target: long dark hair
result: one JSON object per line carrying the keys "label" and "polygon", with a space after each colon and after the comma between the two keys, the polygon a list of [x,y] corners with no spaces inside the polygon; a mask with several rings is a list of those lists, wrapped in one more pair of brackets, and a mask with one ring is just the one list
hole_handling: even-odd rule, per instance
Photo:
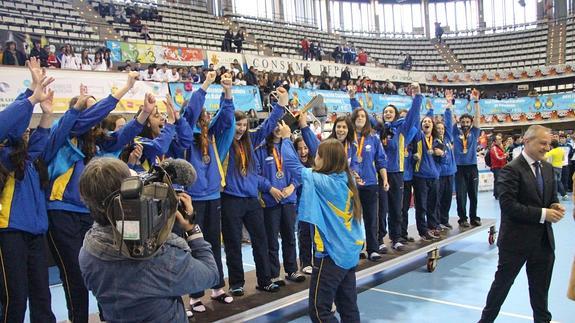
{"label": "long dark hair", "polygon": [[432,122],[433,127],[432,128],[431,135],[434,139],[439,138],[438,131],[437,133],[436,123],[433,118],[427,116],[423,118],[420,123],[420,129],[422,123],[426,118],[431,120]]}
{"label": "long dark hair", "polygon": [[[91,129],[84,133],[78,136],[80,148],[82,152],[85,155],[84,160],[85,165],[96,155],[97,149],[97,142],[106,139],[106,132],[102,129],[100,123]],[[69,107],[73,107],[76,103],[79,97],[80,96],[76,96],[71,99],[69,103]]]}
{"label": "long dark hair", "polygon": [[[240,174],[242,165],[241,167],[240,144],[246,156],[246,163],[248,170],[253,167],[251,166],[252,162],[252,146],[249,134],[250,126],[249,128],[249,121],[246,131],[243,135],[239,140],[233,140],[233,144],[236,169]],[[242,120],[247,119],[247,115],[241,111],[234,111],[236,122]]]}
{"label": "long dark hair", "polygon": [[[151,127],[150,127],[148,123],[148,119],[146,119],[146,121],[139,135],[141,136],[139,137],[144,137],[150,139],[154,139],[154,138]],[[135,116],[134,115],[134,119],[137,119],[140,113],[142,113],[143,106],[140,106]],[[152,112],[155,113],[155,112],[156,111]]]}
{"label": "long dark hair", "polygon": [[345,172],[347,176],[347,187],[352,193],[353,197],[353,216],[355,220],[360,221],[362,217],[362,209],[358,191],[350,171],[347,155],[341,142],[336,139],[327,139],[320,144],[317,152],[322,161],[321,167],[315,168],[314,171],[319,173],[326,174]]}
{"label": "long dark hair", "polygon": [[204,121],[204,119],[207,114],[207,112],[205,108],[203,108],[200,114],[197,124],[201,131],[200,133],[195,133],[194,136],[194,143],[199,147],[200,151],[201,152],[203,152],[205,148],[207,151],[209,144],[210,146],[209,129],[209,122]]}
{"label": "long dark hair", "polygon": [[[306,162],[302,162],[304,166],[309,168],[315,166],[315,163],[314,156],[311,156],[308,151],[308,157]],[[307,145],[303,139],[303,137],[299,136],[301,137],[297,137],[294,141],[294,146],[297,152],[299,143],[302,142],[307,148]],[[308,149],[309,151],[309,146]]]}
{"label": "long dark hair", "polygon": [[[14,140],[11,146],[12,150],[9,154],[8,159],[9,157],[10,163],[15,166],[13,170],[15,179],[20,181],[24,179],[24,178],[28,156],[28,144],[22,139]],[[34,165],[39,175],[41,187],[44,188],[48,187],[49,181],[47,166],[39,157],[38,159],[34,161]],[[3,191],[7,182],[11,172],[0,163],[0,192]]]}
{"label": "long dark hair", "polygon": [[355,122],[358,117],[358,115],[361,111],[365,114],[366,122],[361,132],[362,135],[367,137],[368,135],[372,134],[372,129],[371,124],[369,119],[369,115],[366,110],[362,108],[358,108],[353,111],[351,115],[351,121],[354,127],[353,129],[355,132]]}
{"label": "long dark hair", "polygon": [[337,117],[333,125],[332,131],[328,138],[328,139],[332,138],[337,140],[336,131],[336,127],[338,123],[342,122],[346,123],[346,124],[348,128],[348,132],[345,140],[349,147],[350,146],[351,146],[355,140],[354,135],[354,128],[352,123],[350,119],[346,116],[341,116]]}

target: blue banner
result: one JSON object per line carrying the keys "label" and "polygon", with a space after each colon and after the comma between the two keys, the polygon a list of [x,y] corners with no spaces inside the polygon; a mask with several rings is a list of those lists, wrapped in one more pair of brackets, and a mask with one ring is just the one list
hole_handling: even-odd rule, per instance
{"label": "blue banner", "polygon": [[[554,94],[535,97],[528,97],[501,100],[485,99],[479,101],[483,123],[524,122],[542,120],[559,120],[565,118],[575,118],[575,93],[566,93],[564,94]],[[297,100],[297,105],[302,107],[316,95],[321,93],[329,112],[344,113],[351,112],[349,97],[346,92],[340,91],[311,90],[295,88],[290,88],[290,98]],[[370,113],[381,113],[384,107],[390,104],[394,105],[400,110],[404,109],[408,110],[411,106],[412,98],[407,96],[357,93],[356,97],[360,104]],[[421,113],[425,114],[432,107],[436,115],[444,113],[447,102],[445,98],[425,98],[421,107]],[[474,104],[465,99],[456,99],[453,110],[458,117],[466,113],[474,115]]]}
{"label": "blue banner", "polygon": [[[251,86],[234,86],[232,89],[232,94],[235,107],[236,110],[247,111],[254,108],[257,112],[263,110],[258,87]],[[182,108],[183,103],[189,99],[194,91],[201,87],[201,84],[183,83],[170,83],[169,85],[170,93],[178,110]],[[221,85],[211,85],[208,89],[204,106],[208,112],[213,112],[219,109],[219,104],[222,91]]]}

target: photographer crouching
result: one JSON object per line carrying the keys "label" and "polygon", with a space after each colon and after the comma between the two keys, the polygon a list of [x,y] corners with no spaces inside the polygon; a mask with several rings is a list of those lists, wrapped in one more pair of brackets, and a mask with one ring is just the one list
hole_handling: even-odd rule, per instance
{"label": "photographer crouching", "polygon": [[[184,193],[176,195],[172,187],[170,176],[161,168],[139,176],[131,176],[128,166],[120,160],[109,158],[99,158],[91,161],[86,167],[80,179],[80,193],[95,222],[85,237],[79,257],[80,266],[86,287],[94,293],[108,322],[188,322],[181,296],[207,289],[219,282],[218,271],[209,243],[204,240],[200,228],[187,221],[193,211],[191,198]],[[186,233],[186,240],[171,233],[175,220]]]}

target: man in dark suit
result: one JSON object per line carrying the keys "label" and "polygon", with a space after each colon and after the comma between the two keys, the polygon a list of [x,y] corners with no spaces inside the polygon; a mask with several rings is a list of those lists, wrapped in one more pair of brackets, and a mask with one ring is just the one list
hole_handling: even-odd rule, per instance
{"label": "man in dark suit", "polygon": [[534,322],[550,322],[551,314],[548,309],[548,293],[554,262],[554,238],[551,224],[557,222],[563,218],[566,209],[558,202],[552,166],[545,161],[545,154],[549,149],[551,138],[549,129],[535,124],[527,130],[524,137],[525,147],[520,156],[509,163],[501,170],[497,184],[501,211],[501,221],[500,232],[497,244],[499,248],[499,259],[497,271],[486,301],[480,322],[493,322],[497,316],[504,301],[518,273],[525,263],[528,277],[530,300],[533,311]]}

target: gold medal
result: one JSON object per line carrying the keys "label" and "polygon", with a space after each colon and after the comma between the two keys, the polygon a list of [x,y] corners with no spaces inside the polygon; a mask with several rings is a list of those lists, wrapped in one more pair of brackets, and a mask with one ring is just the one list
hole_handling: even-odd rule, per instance
{"label": "gold medal", "polygon": [[204,155],[202,158],[203,163],[208,164],[210,163],[211,159],[209,155]]}
{"label": "gold medal", "polygon": [[277,179],[281,179],[285,176],[284,175],[283,171],[279,170],[276,173],[276,177]]}
{"label": "gold medal", "polygon": [[247,177],[247,170],[246,168],[242,168],[241,171],[241,175],[245,177],[246,175]]}
{"label": "gold medal", "polygon": [[463,149],[463,153],[466,154],[468,150],[467,149]]}
{"label": "gold medal", "polygon": [[429,155],[432,155],[433,154],[433,150],[429,150],[427,151]]}
{"label": "gold medal", "polygon": [[363,159],[362,156],[358,156],[357,159],[358,163],[362,163]]}

